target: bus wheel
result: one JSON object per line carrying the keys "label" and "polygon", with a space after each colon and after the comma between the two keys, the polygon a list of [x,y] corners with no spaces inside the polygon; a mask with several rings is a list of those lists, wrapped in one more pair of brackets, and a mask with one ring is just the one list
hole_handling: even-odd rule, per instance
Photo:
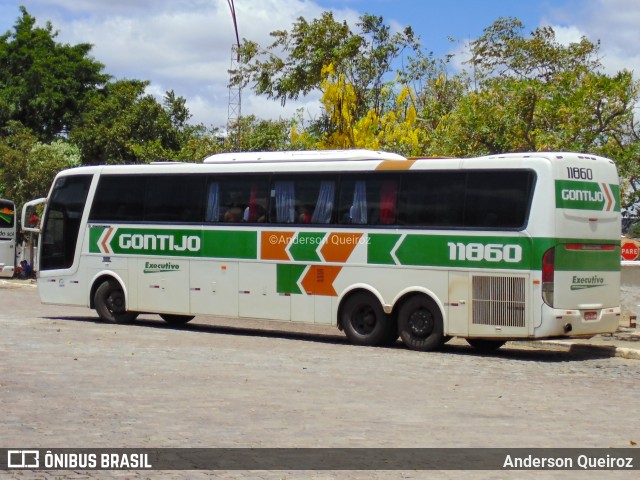
{"label": "bus wheel", "polygon": [[162,319],[168,323],[172,325],[176,325],[177,326],[186,324],[194,318],[194,316],[185,315],[169,314],[159,314]]}
{"label": "bus wheel", "polygon": [[118,283],[111,280],[107,280],[100,285],[96,291],[94,298],[94,302],[95,308],[100,318],[105,321],[124,324],[133,322],[139,313],[126,311],[125,297],[124,293]]}
{"label": "bus wheel", "polygon": [[443,322],[442,315],[439,308],[433,300],[423,295],[419,295],[411,298],[404,303],[399,310],[398,319],[398,324],[400,335],[404,344],[412,350],[425,351],[435,350],[443,345],[445,340],[443,333]]}
{"label": "bus wheel", "polygon": [[476,349],[481,352],[492,352],[498,349],[504,345],[507,341],[499,340],[491,340],[475,338],[467,338],[466,340],[468,344]]}
{"label": "bus wheel", "polygon": [[348,298],[342,308],[341,319],[342,326],[348,339],[353,343],[357,345],[374,346],[388,344],[395,333],[394,323],[389,315],[385,314],[377,298],[372,294],[365,292],[358,292]]}

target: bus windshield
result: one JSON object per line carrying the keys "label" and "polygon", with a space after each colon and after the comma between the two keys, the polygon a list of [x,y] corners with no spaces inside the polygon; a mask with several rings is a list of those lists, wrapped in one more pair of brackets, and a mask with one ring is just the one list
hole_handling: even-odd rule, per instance
{"label": "bus windshield", "polygon": [[0,232],[5,232],[6,229],[12,229],[15,224],[15,210],[13,202],[6,200],[0,199]]}
{"label": "bus windshield", "polygon": [[0,277],[12,277],[14,273],[15,259],[15,243],[16,233],[15,210],[14,204],[11,200],[0,199]]}

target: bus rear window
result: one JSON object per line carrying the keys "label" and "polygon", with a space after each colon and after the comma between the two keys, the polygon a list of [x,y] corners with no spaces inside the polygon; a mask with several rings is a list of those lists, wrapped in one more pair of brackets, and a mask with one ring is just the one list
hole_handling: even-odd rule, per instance
{"label": "bus rear window", "polygon": [[526,170],[479,170],[477,171],[454,171],[410,172],[403,181],[403,195],[400,221],[400,225],[434,228],[469,228],[507,230],[524,228],[527,221],[535,179],[534,172]]}

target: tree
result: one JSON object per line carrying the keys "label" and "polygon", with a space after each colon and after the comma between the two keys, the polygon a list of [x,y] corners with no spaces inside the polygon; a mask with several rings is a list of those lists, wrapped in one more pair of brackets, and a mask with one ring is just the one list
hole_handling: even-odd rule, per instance
{"label": "tree", "polygon": [[324,93],[322,100],[325,113],[332,126],[322,134],[318,147],[325,149],[335,149],[362,148],[378,150],[383,149],[406,155],[418,155],[422,152],[424,132],[418,125],[415,102],[411,89],[405,87],[397,95],[390,86],[381,90],[379,94],[379,101],[387,106],[381,116],[375,108],[370,109],[363,117],[357,117],[356,96],[353,86],[347,82],[344,74],[336,74],[330,66],[325,69],[326,78],[323,82]]}
{"label": "tree", "polygon": [[[442,59],[434,58],[432,51],[427,54],[418,50],[414,56],[409,58],[406,67],[398,72],[397,81],[404,89],[409,89],[412,93],[410,98],[418,115],[419,126],[425,131],[426,137],[430,137],[430,133],[438,128],[440,122],[456,109],[462,99],[470,90],[470,80],[464,72],[455,75],[451,74],[449,64],[454,56],[451,54]],[[429,148],[429,141],[423,145],[424,150]]]}
{"label": "tree", "polygon": [[612,76],[604,74],[597,56],[599,45],[583,37],[580,41],[564,45],[557,42],[552,28],[547,27],[535,29],[528,38],[523,35],[523,25],[516,19],[500,19],[485,30],[484,35],[471,43],[471,58],[469,63],[473,68],[473,87],[460,101],[456,109],[451,112],[440,136],[445,153],[459,155],[512,151],[567,150],[599,153],[613,138],[623,143],[638,93],[638,87],[629,72],[624,71]]}
{"label": "tree", "polygon": [[48,142],[60,135],[68,132],[86,96],[96,88],[104,84],[110,77],[102,72],[104,65],[89,57],[92,45],[84,43],[72,46],[55,42],[57,35],[49,21],[44,28],[35,27],[35,18],[30,15],[24,7],[20,7],[21,15],[15,23],[13,31],[0,36],[0,119],[0,129],[12,120],[18,121],[32,130],[41,141]]}
{"label": "tree", "polygon": [[92,94],[84,105],[83,111],[74,125],[70,137],[80,148],[83,164],[111,164],[144,163],[176,156],[190,136],[184,134],[189,114],[181,97],[177,97],[170,91],[165,98],[165,108],[151,95],[144,93],[149,82],[136,80],[122,80],[109,83]]}
{"label": "tree", "polygon": [[0,196],[12,199],[18,205],[35,198],[43,197],[47,195],[56,174],[63,169],[74,167],[80,165],[80,152],[76,146],[63,139],[58,139],[49,144],[41,143],[34,134],[27,128],[15,121],[10,121],[3,130],[0,139]]}
{"label": "tree", "polygon": [[611,76],[603,73],[598,57],[599,45],[584,38],[564,46],[557,41],[553,29],[549,27],[535,29],[528,38],[524,36],[522,23],[515,19],[500,19],[484,31],[484,35],[471,43],[471,60],[472,73],[469,77],[469,89],[443,119],[434,131],[432,149],[447,155],[472,155],[513,151],[566,150],[596,153],[608,156],[617,161],[623,178],[631,173],[626,162],[619,161],[627,157],[634,143],[633,108],[638,100],[638,84],[627,70]]}
{"label": "tree", "polygon": [[[360,17],[359,32],[354,34],[346,22],[337,22],[331,12],[323,12],[320,18],[309,22],[302,16],[293,24],[291,31],[275,31],[270,34],[276,40],[263,51],[257,43],[245,40],[240,48],[244,68],[235,72],[234,83],[252,83],[256,93],[265,95],[282,103],[317,90],[324,94],[325,69],[331,67],[337,76],[344,75],[344,81],[350,85],[355,96],[355,111],[358,118],[364,116],[370,108],[381,114],[380,94],[384,86],[384,79],[392,71],[393,61],[401,55],[405,48],[416,49],[418,44],[410,27],[391,36],[389,25],[384,25],[382,17],[366,14]],[[275,53],[281,51],[282,57]]]}

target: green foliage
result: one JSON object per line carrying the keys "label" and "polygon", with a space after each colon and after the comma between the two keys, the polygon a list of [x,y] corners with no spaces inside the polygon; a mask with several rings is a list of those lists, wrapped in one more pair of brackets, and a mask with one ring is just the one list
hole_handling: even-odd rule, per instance
{"label": "green foliage", "polygon": [[[236,73],[235,82],[252,82],[257,93],[284,102],[315,90],[322,92],[323,115],[305,129],[293,128],[292,140],[317,148],[380,148],[410,155],[435,155],[466,156],[515,151],[563,150],[596,153],[612,158],[617,162],[623,185],[623,206],[627,212],[635,212],[640,199],[640,132],[634,118],[634,107],[639,101],[639,85],[630,72],[624,70],[614,75],[603,73],[599,57],[599,43],[583,38],[567,45],[559,43],[551,26],[538,28],[526,36],[522,23],[518,19],[500,18],[486,29],[481,37],[471,43],[468,69],[452,75],[449,66],[452,56],[438,59],[422,51],[410,28],[393,36],[380,17],[364,15],[353,32],[346,23],[336,22],[331,13],[326,12],[318,19],[308,21],[300,17],[289,31],[273,32],[274,42],[263,51],[256,43],[246,41],[240,50],[248,68]],[[393,83],[388,77],[395,59],[407,50],[411,55]]]}
{"label": "green foliage", "polygon": [[[231,126],[231,133],[222,146],[223,150],[256,151],[266,151],[289,150],[295,149],[296,145],[292,141],[292,131],[297,122],[294,119],[290,120],[261,120],[250,114],[250,116],[242,117],[237,124]],[[239,144],[237,143],[238,135],[240,140]]]}
{"label": "green foliage", "polygon": [[482,37],[471,43],[471,61],[473,76],[469,77],[471,88],[458,98],[457,103],[439,122],[433,133],[430,152],[458,156],[463,156],[514,151],[572,151],[596,153],[616,160],[622,180],[630,188],[623,188],[623,207],[631,209],[638,200],[638,143],[632,110],[639,100],[639,86],[630,72],[624,70],[612,76],[603,73],[597,56],[599,45],[583,38],[578,42],[563,46],[556,41],[554,31],[548,27],[536,29],[529,37],[522,36],[522,23],[513,19],[500,19],[487,29]]}
{"label": "green foliage", "polygon": [[89,43],[72,46],[55,42],[57,34],[48,22],[45,28],[35,28],[35,18],[30,15],[24,7],[19,7],[22,15],[17,20],[12,31],[0,36],[0,119],[0,129],[12,120],[18,121],[33,131],[40,140],[47,142],[52,140],[61,134],[68,132],[86,96],[109,79],[108,75],[102,73],[104,66],[88,56],[92,47]]}
{"label": "green foliage", "polygon": [[80,165],[80,152],[76,146],[62,139],[56,140],[49,144],[41,143],[34,134],[27,128],[15,121],[9,121],[0,140],[0,184],[2,188],[0,196],[12,199],[18,206],[29,200],[47,195],[54,177],[61,170],[74,167]]}
{"label": "green foliage", "polygon": [[[360,43],[353,35],[346,22],[336,22],[331,12],[323,12],[321,19],[315,19],[310,23],[301,16],[294,24],[290,33],[286,31],[275,31],[270,34],[275,40],[264,52],[255,42],[244,40],[239,50],[244,64],[242,82],[252,81],[256,92],[281,101],[284,105],[286,100],[297,99],[301,94],[305,95],[318,87],[322,79],[322,68],[331,62],[342,63],[347,58],[352,58],[359,53]],[[285,54],[285,58],[278,57],[274,52],[280,50]]]}
{"label": "green foliage", "polygon": [[[414,49],[418,46],[410,27],[391,36],[389,25],[384,25],[382,17],[364,14],[358,23],[359,31],[355,34],[345,22],[337,22],[331,12],[323,12],[320,18],[309,22],[301,16],[293,25],[291,31],[275,31],[270,34],[275,41],[264,50],[254,42],[245,40],[240,48],[241,56],[245,65],[241,71],[235,72],[234,84],[252,83],[256,93],[265,95],[282,103],[317,90],[324,91],[322,86],[326,76],[324,69],[331,66],[337,75],[342,75],[354,91],[356,98],[355,107],[358,116],[364,116],[369,108],[381,112],[380,95],[384,86],[384,77],[392,71],[392,63],[407,48]],[[282,52],[282,57],[275,52]]]}
{"label": "green foliage", "polygon": [[573,72],[578,75],[598,70],[601,65],[596,55],[599,48],[599,43],[592,43],[583,36],[580,41],[565,46],[557,43],[554,30],[550,27],[541,27],[534,30],[529,38],[523,36],[524,26],[517,18],[500,18],[487,28],[481,37],[471,43],[472,58],[469,62],[474,68],[475,80],[483,82],[492,77],[503,76],[525,79],[538,79],[544,82],[552,82],[557,75],[567,72]]}
{"label": "green foliage", "polygon": [[145,90],[149,83],[137,80],[124,80],[106,84],[104,88],[94,92],[87,101],[71,132],[70,139],[80,147],[83,164],[112,164],[147,163],[154,160],[172,158],[180,149],[184,140],[179,127],[188,117],[183,101],[175,98],[174,92],[169,93],[165,101],[168,111],[158,103],[152,95],[145,94]]}
{"label": "green foliage", "polygon": [[202,127],[199,129],[194,129],[183,144],[179,152],[177,152],[173,158],[180,161],[200,162],[206,157],[212,154],[232,150],[221,133],[216,129],[209,132]]}
{"label": "green foliage", "polygon": [[[191,116],[184,99],[170,89],[160,103],[146,92],[149,82],[137,79],[112,81],[101,64],[90,57],[91,44],[63,45],[56,42],[57,33],[48,22],[45,28],[35,28],[35,19],[23,8],[14,28],[0,38],[0,194],[20,201],[45,194],[53,176],[60,169],[81,164],[145,163],[160,159],[199,161],[213,153],[234,150],[256,151],[326,148],[363,148],[384,149],[412,156],[436,155],[467,156],[514,151],[564,150],[597,153],[615,160],[620,171],[625,215],[637,216],[640,203],[640,129],[633,112],[640,98],[640,85],[626,69],[613,75],[603,72],[599,57],[599,43],[583,38],[567,45],[558,42],[553,28],[542,26],[527,35],[520,20],[501,17],[470,43],[470,58],[462,71],[452,74],[451,55],[439,59],[422,49],[410,26],[394,34],[381,17],[364,14],[353,28],[326,12],[316,19],[297,18],[290,29],[272,32],[273,43],[264,48],[246,38],[240,48],[243,68],[233,73],[232,85],[251,85],[256,93],[284,103],[318,91],[324,109],[318,117],[304,121],[300,110],[293,119],[265,120],[251,116],[243,117],[225,133],[189,123]],[[396,70],[402,56],[402,69]]]}

